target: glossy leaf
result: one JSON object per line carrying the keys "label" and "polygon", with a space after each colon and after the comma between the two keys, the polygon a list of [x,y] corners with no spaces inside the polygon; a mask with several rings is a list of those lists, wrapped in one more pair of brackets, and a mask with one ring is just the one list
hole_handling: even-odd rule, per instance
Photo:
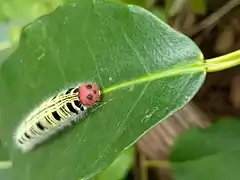
{"label": "glossy leaf", "polygon": [[94,178],[94,180],[123,180],[132,167],[134,163],[135,155],[134,150],[135,152],[135,148],[133,146],[122,153],[121,154],[110,166],[101,173]]}
{"label": "glossy leaf", "polygon": [[172,169],[174,176],[174,180],[203,180],[235,180],[239,178],[240,174],[238,166],[240,159],[240,122],[232,120],[223,120],[216,123],[210,128],[204,130],[197,128],[193,128],[188,131],[178,138],[173,147],[171,155]]}
{"label": "glossy leaf", "polygon": [[[22,32],[19,47],[2,65],[0,72],[0,117],[3,130],[3,140],[11,151],[11,155],[14,165],[11,171],[12,178],[20,180],[48,180],[56,179],[60,180],[86,178],[91,177],[110,165],[121,152],[132,144],[152,127],[169,116],[180,108],[192,98],[201,86],[205,78],[205,70],[196,66],[204,61],[200,50],[189,38],[172,29],[149,12],[139,7],[112,2],[99,0],[75,1],[65,4],[52,13],[39,19],[25,27]],[[99,83],[103,93],[100,106],[80,123],[49,140],[30,153],[22,154],[14,145],[12,139],[16,127],[29,112],[47,97],[53,95],[61,89],[86,81],[93,81]]]}

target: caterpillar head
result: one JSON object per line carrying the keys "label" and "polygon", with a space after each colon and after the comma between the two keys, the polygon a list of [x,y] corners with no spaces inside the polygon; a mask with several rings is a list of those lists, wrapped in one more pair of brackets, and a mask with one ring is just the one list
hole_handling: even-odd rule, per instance
{"label": "caterpillar head", "polygon": [[81,101],[83,105],[87,106],[91,106],[95,104],[97,101],[101,101],[100,100],[101,93],[99,87],[95,84],[87,83],[80,86],[79,91],[79,95],[80,101]]}

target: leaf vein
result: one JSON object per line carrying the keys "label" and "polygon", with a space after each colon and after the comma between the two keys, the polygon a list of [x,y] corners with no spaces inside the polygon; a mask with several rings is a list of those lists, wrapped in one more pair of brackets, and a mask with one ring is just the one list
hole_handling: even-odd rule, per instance
{"label": "leaf vein", "polygon": [[138,57],[139,58],[137,58],[140,63],[144,69],[147,74],[149,74],[149,70],[148,69],[145,65],[143,61],[144,61],[143,57],[141,56],[134,46],[132,42],[133,41],[129,39],[126,34],[122,29],[121,27],[121,30],[123,33],[125,39],[129,45],[130,47],[133,51]]}
{"label": "leaf vein", "polygon": [[129,116],[135,108],[138,103],[142,98],[147,88],[150,83],[149,81],[144,87],[142,91],[133,105],[127,114],[125,118],[120,125],[117,131],[117,134],[121,134],[122,133],[124,129],[123,127],[128,119],[129,117]]}

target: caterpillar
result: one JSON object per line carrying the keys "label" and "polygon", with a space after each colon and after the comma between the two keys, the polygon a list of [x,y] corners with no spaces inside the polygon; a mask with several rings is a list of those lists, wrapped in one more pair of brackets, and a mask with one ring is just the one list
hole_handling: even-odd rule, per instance
{"label": "caterpillar", "polygon": [[96,104],[100,99],[101,93],[99,87],[95,84],[90,83],[86,83],[76,87],[72,87],[66,90],[62,91],[56,95],[48,99],[41,104],[28,115],[21,123],[17,128],[14,136],[14,140],[16,145],[23,153],[28,152],[38,145],[43,142],[54,134],[65,128],[65,127],[76,123],[78,120],[83,118],[89,108]]}

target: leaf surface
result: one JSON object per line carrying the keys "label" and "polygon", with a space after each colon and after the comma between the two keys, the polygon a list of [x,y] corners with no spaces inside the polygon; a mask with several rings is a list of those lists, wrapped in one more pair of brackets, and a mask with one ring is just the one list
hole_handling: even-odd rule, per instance
{"label": "leaf surface", "polygon": [[[200,50],[190,39],[174,30],[147,11],[139,7],[135,6],[99,0],[88,1],[71,1],[58,8],[50,14],[42,17],[25,27],[22,32],[19,47],[2,65],[0,71],[0,117],[3,130],[3,139],[11,151],[11,156],[14,163],[11,173],[13,179],[24,180],[49,180],[56,179],[60,180],[86,178],[93,176],[111,164],[122,151],[131,145],[152,127],[169,116],[180,108],[192,98],[201,86],[205,78],[205,72],[203,68],[194,68],[204,61]],[[103,95],[100,106],[80,123],[56,136],[33,151],[23,155],[14,145],[12,139],[15,129],[24,118],[47,97],[54,95],[61,89],[68,88],[82,82],[97,82],[102,89]]]}
{"label": "leaf surface", "polygon": [[94,180],[122,180],[127,178],[125,177],[130,170],[133,166],[134,164],[135,154],[135,150],[134,146],[129,148],[126,151],[122,152],[120,156],[106,169],[94,178]]}
{"label": "leaf surface", "polygon": [[172,169],[174,177],[174,180],[203,180],[201,179],[210,180],[234,180],[239,178],[240,174],[238,166],[240,159],[240,124],[239,120],[222,120],[212,125],[214,126],[205,130],[197,128],[193,128],[183,134],[178,138],[174,144],[171,154]]}

